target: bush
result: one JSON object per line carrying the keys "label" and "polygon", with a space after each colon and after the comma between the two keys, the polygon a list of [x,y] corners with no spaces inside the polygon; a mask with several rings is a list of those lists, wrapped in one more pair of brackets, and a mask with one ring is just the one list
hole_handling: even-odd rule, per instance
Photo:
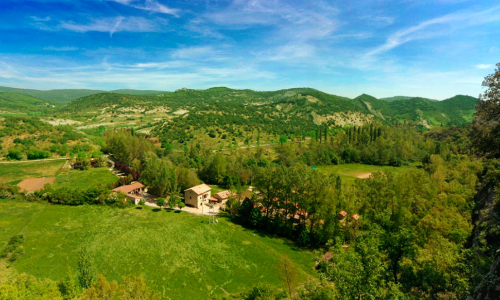
{"label": "bush", "polygon": [[10,148],[8,151],[7,158],[11,160],[22,160],[23,158],[23,156],[20,149],[16,148]]}
{"label": "bush", "polygon": [[32,150],[27,153],[27,157],[29,160],[42,159],[48,158],[50,155],[48,151],[34,150]]}

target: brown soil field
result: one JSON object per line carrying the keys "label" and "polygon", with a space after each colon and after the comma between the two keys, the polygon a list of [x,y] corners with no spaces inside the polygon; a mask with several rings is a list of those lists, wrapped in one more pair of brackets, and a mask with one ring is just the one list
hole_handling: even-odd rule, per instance
{"label": "brown soil field", "polygon": [[52,184],[55,180],[57,178],[53,177],[49,177],[51,178],[36,178],[26,179],[20,182],[18,185],[21,189],[21,191],[25,192],[28,191],[36,191],[41,190],[44,186],[44,185],[48,183]]}
{"label": "brown soil field", "polygon": [[356,176],[358,178],[364,179],[368,179],[372,173],[371,172],[369,173],[357,173],[353,175]]}

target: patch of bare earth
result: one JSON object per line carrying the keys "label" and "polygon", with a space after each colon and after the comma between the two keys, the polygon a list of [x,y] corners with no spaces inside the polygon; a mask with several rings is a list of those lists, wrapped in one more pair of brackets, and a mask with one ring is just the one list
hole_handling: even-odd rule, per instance
{"label": "patch of bare earth", "polygon": [[181,110],[178,110],[174,112],[173,113],[173,114],[178,115],[183,115],[189,112],[190,111],[183,109],[179,109]]}
{"label": "patch of bare earth", "polygon": [[372,173],[370,172],[368,173],[357,173],[353,175],[356,177],[362,179],[368,179],[371,175]]}
{"label": "patch of bare earth", "polygon": [[22,192],[35,191],[41,190],[44,186],[44,185],[48,183],[52,184],[55,180],[57,178],[53,177],[49,177],[51,178],[36,178],[26,179],[22,181],[18,184]]}
{"label": "patch of bare earth", "polygon": [[51,120],[47,119],[42,119],[42,121],[43,121],[50,124],[54,126],[63,125],[77,125],[81,124],[81,122],[73,120],[67,119],[55,119]]}

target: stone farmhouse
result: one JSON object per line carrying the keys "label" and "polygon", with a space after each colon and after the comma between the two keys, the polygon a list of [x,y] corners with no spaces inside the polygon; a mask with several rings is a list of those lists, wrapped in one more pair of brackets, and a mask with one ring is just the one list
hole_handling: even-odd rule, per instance
{"label": "stone farmhouse", "polygon": [[129,185],[121,186],[114,189],[112,191],[118,193],[116,192],[121,192],[127,195],[132,202],[136,205],[138,205],[141,199],[145,199],[140,195],[143,191],[144,185],[139,182],[136,182]]}
{"label": "stone farmhouse", "polygon": [[200,185],[195,186],[185,190],[184,192],[185,194],[185,203],[192,206],[197,208],[201,207],[204,203],[210,201],[211,195],[211,189],[208,185],[204,184],[200,184]]}

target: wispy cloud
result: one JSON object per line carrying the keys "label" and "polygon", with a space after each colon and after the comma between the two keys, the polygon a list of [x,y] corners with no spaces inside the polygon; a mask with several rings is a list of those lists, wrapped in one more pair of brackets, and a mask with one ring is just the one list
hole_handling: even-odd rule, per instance
{"label": "wispy cloud", "polygon": [[481,69],[490,69],[494,68],[494,65],[492,64],[479,64],[474,66],[476,67],[474,68]]}
{"label": "wispy cloud", "polygon": [[75,51],[80,49],[77,47],[71,46],[57,47],[51,46],[47,46],[49,47],[44,47],[43,50],[48,51],[62,51],[60,52],[69,51]]}
{"label": "wispy cloud", "polygon": [[[184,86],[197,88],[216,85],[223,81],[229,83],[238,83],[266,79],[272,79],[276,77],[272,72],[260,70],[249,65],[241,66],[231,66],[219,68],[198,66],[193,64],[190,68],[180,62],[148,63],[131,65],[124,69],[124,65],[112,63],[108,61],[82,69],[74,68],[60,68],[52,69],[31,67],[27,68],[20,65],[10,66],[0,69],[0,84],[7,82],[12,86],[22,86],[27,84],[32,88],[57,88],[62,84],[67,87],[98,88],[105,86],[110,89],[119,88],[141,88],[174,90]],[[169,67],[168,73],[164,71],[162,67]],[[22,73],[10,70],[17,69],[24,71]],[[5,65],[1,60],[0,65]]]}
{"label": "wispy cloud", "polygon": [[263,61],[276,61],[295,60],[303,58],[310,58],[316,54],[316,47],[306,44],[302,44],[290,43],[292,44],[285,45],[271,51],[261,52],[255,54],[257,58]]}
{"label": "wispy cloud", "polygon": [[212,47],[208,46],[204,46],[198,47],[195,46],[193,47],[180,48],[173,51],[171,55],[174,58],[202,58],[215,53],[215,51]]}
{"label": "wispy cloud", "polygon": [[297,7],[287,1],[279,0],[236,0],[225,10],[205,14],[204,18],[215,24],[231,27],[244,28],[259,25],[272,25],[278,32],[278,36],[286,38],[310,39],[321,38],[326,36],[337,29],[338,25],[334,17],[339,13],[338,9],[327,5],[320,1],[308,3]]}
{"label": "wispy cloud", "polygon": [[50,19],[52,18],[48,16],[44,17],[30,16],[32,17],[29,17],[35,21],[40,22],[44,22],[52,20]]}
{"label": "wispy cloud", "polygon": [[185,68],[193,65],[193,63],[184,61],[170,61],[166,62],[159,62],[139,63],[131,65],[127,65],[127,67],[137,68],[144,69],[161,69],[159,70],[166,69]]}
{"label": "wispy cloud", "polygon": [[464,11],[450,14],[440,17],[425,21],[417,25],[404,29],[398,31],[388,37],[385,43],[369,51],[366,55],[370,56],[380,54],[388,51],[401,45],[414,40],[431,38],[448,34],[452,31],[463,27],[481,24],[491,22],[500,21],[500,7],[496,7],[494,8],[477,12]]}
{"label": "wispy cloud", "polygon": [[171,8],[158,2],[154,0],[147,0],[143,1],[139,0],[107,0],[110,1],[115,2],[132,7],[138,9],[153,12],[172,15],[178,17],[179,15],[180,9]]}
{"label": "wispy cloud", "polygon": [[124,31],[133,32],[154,32],[160,30],[158,23],[141,17],[116,17],[96,19],[91,19],[90,22],[83,24],[70,21],[64,21],[57,27],[66,30],[84,33],[87,32],[109,32],[111,37],[116,32]]}

